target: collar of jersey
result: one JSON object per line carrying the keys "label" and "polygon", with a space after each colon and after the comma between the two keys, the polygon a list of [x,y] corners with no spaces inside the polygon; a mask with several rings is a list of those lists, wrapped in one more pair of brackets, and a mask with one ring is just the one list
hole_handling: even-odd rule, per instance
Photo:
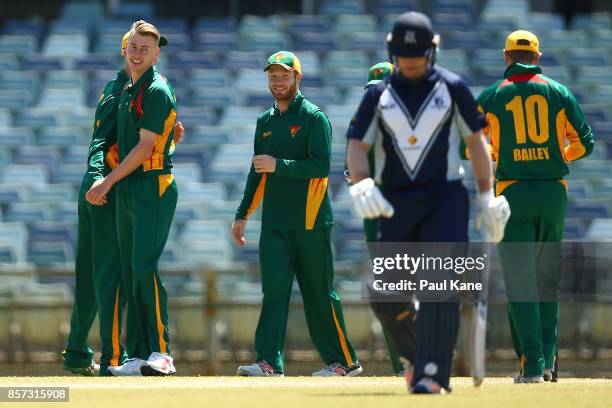
{"label": "collar of jersey", "polygon": [[542,70],[540,66],[534,65],[530,65],[518,63],[513,63],[505,69],[504,78],[507,78],[513,75],[518,74],[526,73],[541,74]]}
{"label": "collar of jersey", "polygon": [[115,83],[113,89],[113,93],[116,94],[120,94],[125,85],[129,79],[124,69],[121,69],[121,70],[117,72]]}
{"label": "collar of jersey", "polygon": [[139,89],[140,86],[146,81],[150,81],[157,72],[155,65],[154,65],[148,69],[137,82],[133,85],[133,89]]}
{"label": "collar of jersey", "polygon": [[[291,102],[286,112],[283,112],[283,114],[287,114],[286,113],[297,109],[299,106],[303,98],[303,96],[299,90]],[[273,115],[280,115],[281,113],[276,103],[276,101],[270,114]]]}

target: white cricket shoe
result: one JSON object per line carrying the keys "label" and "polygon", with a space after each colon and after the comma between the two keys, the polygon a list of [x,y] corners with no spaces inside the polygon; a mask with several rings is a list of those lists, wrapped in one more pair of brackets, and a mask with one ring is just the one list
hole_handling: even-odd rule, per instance
{"label": "white cricket shoe", "polygon": [[541,383],[545,382],[543,376],[533,375],[535,376],[525,376],[518,374],[520,375],[515,376],[514,379],[514,383],[517,384]]}
{"label": "white cricket shoe", "polygon": [[168,354],[164,354],[156,352],[153,352],[149,357],[149,358],[141,368],[141,372],[143,376],[165,376],[175,374],[176,370],[173,364],[173,359]]}
{"label": "white cricket shoe", "polygon": [[279,371],[275,371],[271,365],[267,361],[263,360],[250,365],[243,366],[239,366],[237,372],[237,376],[262,377],[283,377],[284,373]]}
{"label": "white cricket shoe", "polygon": [[123,365],[114,367],[109,365],[108,369],[109,373],[113,376],[141,376],[141,367],[146,365],[146,361],[138,358],[130,358],[132,359],[127,359]]}
{"label": "white cricket shoe", "polygon": [[335,362],[328,365],[324,367],[320,370],[313,373],[312,374],[313,377],[322,377],[345,376],[356,376],[360,375],[363,371],[362,365],[355,364],[350,367],[346,367],[339,363]]}

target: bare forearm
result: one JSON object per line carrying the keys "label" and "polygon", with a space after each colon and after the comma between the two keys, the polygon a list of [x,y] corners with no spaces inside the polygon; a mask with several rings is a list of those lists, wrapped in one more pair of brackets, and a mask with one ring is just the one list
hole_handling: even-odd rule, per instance
{"label": "bare forearm", "polygon": [[482,133],[480,131],[465,139],[470,151],[470,160],[473,172],[480,193],[492,189],[492,165],[486,142]]}
{"label": "bare forearm", "polygon": [[355,139],[351,139],[348,143],[347,156],[347,166],[351,176],[352,182],[356,183],[362,180],[370,177],[369,167],[369,163],[367,155],[367,145]]}
{"label": "bare forearm", "polygon": [[149,143],[141,141],[124,159],[107,177],[107,181],[113,185],[130,174],[142,164],[147,159],[151,156],[153,146]]}

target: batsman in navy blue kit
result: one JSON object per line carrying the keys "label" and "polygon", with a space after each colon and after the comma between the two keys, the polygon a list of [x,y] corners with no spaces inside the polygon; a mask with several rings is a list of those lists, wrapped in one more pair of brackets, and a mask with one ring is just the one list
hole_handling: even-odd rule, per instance
{"label": "batsman in navy blue kit", "polygon": [[[483,226],[488,240],[498,242],[503,235],[508,206],[503,197],[494,198],[492,187],[492,166],[483,132],[485,120],[465,82],[456,74],[435,65],[435,57],[439,40],[428,17],[418,12],[408,12],[399,16],[387,38],[390,60],[395,66],[394,72],[382,82],[366,91],[348,130],[347,164],[355,184],[349,189],[357,214],[367,219],[380,217],[378,242],[468,242],[469,197],[462,181],[464,173],[457,150],[462,137],[470,147],[472,169],[478,185],[478,203]],[[416,354],[413,371],[405,375],[411,393],[441,393],[449,390],[451,362],[459,324],[459,302],[421,302],[416,324]],[[368,154],[374,148],[374,172],[370,174]]]}

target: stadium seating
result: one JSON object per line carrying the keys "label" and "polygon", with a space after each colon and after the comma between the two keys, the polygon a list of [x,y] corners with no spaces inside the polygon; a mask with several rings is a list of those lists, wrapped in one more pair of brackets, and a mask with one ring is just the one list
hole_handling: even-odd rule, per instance
{"label": "stadium seating", "polygon": [[[315,15],[244,16],[238,20],[227,17],[204,17],[193,21],[183,18],[157,18],[152,3],[113,2],[107,11],[97,1],[66,2],[55,22],[7,20],[0,32],[0,262],[43,265],[74,263],[78,191],[85,171],[94,110],[103,87],[123,64],[118,51],[119,40],[136,16],[154,21],[171,42],[162,51],[158,67],[175,87],[179,118],[187,129],[183,143],[177,146],[174,158],[179,197],[172,234],[162,258],[164,264],[233,266],[238,260],[256,264],[260,211],[253,215],[246,232],[248,245],[240,250],[234,248],[228,231],[249,170],[256,117],[272,104],[263,67],[269,54],[280,49],[295,50],[303,65],[302,93],[326,112],[333,126],[332,173],[330,177],[330,195],[336,222],[333,237],[337,262],[357,262],[367,254],[362,238],[362,225],[355,215],[342,180],[346,129],[362,96],[369,65],[388,59],[384,38],[398,14],[406,10],[423,8],[430,14],[442,38],[437,63],[463,75],[476,94],[501,77],[505,68],[501,52],[505,35],[514,28],[532,28],[541,38],[543,73],[569,86],[576,96],[600,143],[592,158],[571,165],[568,214],[565,232],[566,240],[606,240],[612,236],[610,221],[612,186],[608,175],[612,154],[612,74],[608,68],[612,57],[612,27],[608,13],[577,16],[567,31],[560,15],[530,11],[528,1],[489,0],[479,10],[479,2],[464,0],[382,0],[374,4],[359,0],[321,0]],[[257,285],[246,283],[240,287],[228,280],[221,289],[234,296],[241,295],[256,302],[260,295]],[[170,282],[172,296],[202,297],[201,282]],[[235,324],[240,315],[229,318],[231,332],[249,339],[253,330]],[[473,222],[469,224],[471,239],[483,239]],[[353,292],[350,280],[340,289],[350,297]],[[475,182],[469,178],[466,183],[472,195],[475,191]],[[182,320],[177,330],[191,333]],[[59,288],[56,301],[64,298]]]}

